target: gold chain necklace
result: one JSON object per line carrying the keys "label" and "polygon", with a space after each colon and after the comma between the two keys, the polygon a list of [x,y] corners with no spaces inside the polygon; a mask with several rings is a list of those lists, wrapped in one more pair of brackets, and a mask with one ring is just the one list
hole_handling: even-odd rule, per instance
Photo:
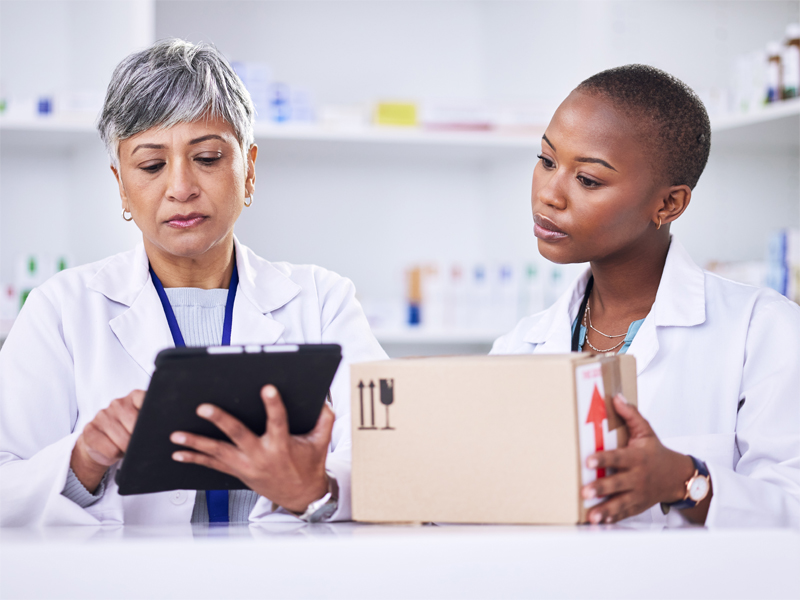
{"label": "gold chain necklace", "polygon": [[[625,339],[608,349],[600,349],[591,344],[588,333],[587,322],[587,316],[590,311],[588,304],[583,317],[583,325],[586,330],[585,342],[594,351],[602,354],[613,351],[623,345],[625,341]],[[609,336],[599,331],[592,326],[590,320],[588,322],[588,327],[600,334],[610,338],[626,336],[627,334],[613,336]]]}

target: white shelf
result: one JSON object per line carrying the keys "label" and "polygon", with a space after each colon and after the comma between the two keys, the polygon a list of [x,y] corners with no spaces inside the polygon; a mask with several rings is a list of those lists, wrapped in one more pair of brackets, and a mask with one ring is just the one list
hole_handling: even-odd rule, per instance
{"label": "white shelf", "polygon": [[[435,155],[469,158],[493,157],[522,152],[532,154],[538,150],[545,125],[522,133],[487,131],[434,131],[416,128],[366,126],[355,128],[336,128],[313,124],[294,124],[278,125],[257,121],[255,128],[256,140],[261,143],[261,151],[271,155],[286,156],[324,154],[348,155],[354,153],[370,155],[377,151],[383,158],[386,152],[417,156],[421,152],[425,158]],[[713,144],[738,146],[751,144],[772,146],[778,148],[800,148],[800,98],[772,104],[748,113],[724,115],[712,119]],[[67,148],[86,143],[100,143],[93,116],[70,117],[53,116],[13,120],[0,116],[0,142],[3,146]]]}
{"label": "white shelf", "polygon": [[507,331],[485,330],[435,330],[405,328],[401,329],[374,329],[373,333],[381,344],[438,345],[465,344],[491,344]]}
{"label": "white shelf", "polygon": [[723,115],[712,119],[712,150],[720,145],[739,148],[745,146],[762,149],[791,150],[797,151],[800,146],[800,97],[768,105],[748,113]]}

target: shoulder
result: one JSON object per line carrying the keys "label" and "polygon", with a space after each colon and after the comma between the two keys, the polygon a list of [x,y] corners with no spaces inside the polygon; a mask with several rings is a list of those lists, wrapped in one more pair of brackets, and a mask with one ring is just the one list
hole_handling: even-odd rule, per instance
{"label": "shoulder", "polygon": [[541,325],[548,317],[549,311],[546,310],[521,319],[511,331],[498,338],[494,343],[492,348],[489,354],[518,354],[531,353],[536,345],[525,341],[525,338],[531,330]]}
{"label": "shoulder", "polygon": [[312,296],[324,301],[340,296],[344,298],[350,296],[355,296],[355,288],[351,280],[323,267],[312,264],[296,264],[284,261],[271,261],[257,255],[250,249],[244,246],[240,246],[247,254],[247,263],[254,269],[256,279],[263,278],[268,281],[276,277],[292,283],[298,288],[299,296],[307,298]]}
{"label": "shoulder", "polygon": [[800,317],[800,306],[774,290],[764,287],[757,287],[732,281],[710,272],[704,271],[706,283],[707,304],[710,311],[718,313],[726,313],[730,315],[735,312],[748,320],[759,319],[765,317],[776,318],[786,324],[797,321]]}

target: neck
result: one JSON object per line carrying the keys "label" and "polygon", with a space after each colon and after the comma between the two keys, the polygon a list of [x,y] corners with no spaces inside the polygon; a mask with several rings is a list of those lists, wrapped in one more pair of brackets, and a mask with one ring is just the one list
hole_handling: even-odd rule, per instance
{"label": "neck", "polygon": [[590,264],[595,283],[591,295],[592,316],[605,314],[630,321],[644,318],[650,311],[655,299],[669,248],[669,235],[660,236],[652,243],[637,247],[624,255],[611,257]]}
{"label": "neck", "polygon": [[220,243],[199,256],[187,257],[172,255],[157,247],[152,246],[145,240],[145,248],[151,266],[165,288],[176,288],[181,287],[207,289],[229,288],[235,260],[232,237],[229,241]]}

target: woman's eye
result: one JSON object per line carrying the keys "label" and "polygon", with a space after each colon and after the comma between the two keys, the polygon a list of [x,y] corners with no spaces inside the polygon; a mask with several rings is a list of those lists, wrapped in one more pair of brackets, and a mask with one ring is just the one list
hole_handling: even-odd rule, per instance
{"label": "woman's eye", "polygon": [[140,167],[140,169],[148,173],[155,173],[159,171],[163,167],[165,163],[161,162]]}
{"label": "woman's eye", "polygon": [[542,155],[537,155],[538,159],[539,158],[543,165],[546,169],[550,169],[554,168],[555,164],[548,158]]}
{"label": "woman's eye", "polygon": [[211,156],[198,156],[195,160],[201,164],[206,166],[211,165],[221,159],[221,155],[215,155]]}
{"label": "woman's eye", "polygon": [[577,178],[585,187],[590,188],[594,188],[600,186],[600,183],[586,177],[582,175],[578,175]]}

